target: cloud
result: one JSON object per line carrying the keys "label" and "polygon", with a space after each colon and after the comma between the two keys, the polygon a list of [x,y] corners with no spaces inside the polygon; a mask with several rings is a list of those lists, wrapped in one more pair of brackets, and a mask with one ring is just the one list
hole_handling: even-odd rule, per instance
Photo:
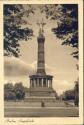
{"label": "cloud", "polygon": [[25,87],[29,87],[30,85],[30,81],[28,76],[17,76],[15,77],[5,77],[4,83],[7,84],[5,83],[10,83],[14,84],[19,82],[23,82],[22,83]]}
{"label": "cloud", "polygon": [[37,68],[37,61],[35,61],[29,65],[32,67],[35,71]]}
{"label": "cloud", "polygon": [[13,57],[6,57],[4,60],[4,68],[5,76],[10,76],[8,77],[13,76],[23,76],[33,74],[31,73],[35,72],[33,68],[32,69],[31,65],[27,64],[21,60],[17,58]]}
{"label": "cloud", "polygon": [[56,76],[53,80],[53,88],[55,88],[55,89],[59,95],[63,93],[64,91],[72,89],[74,87],[74,83],[72,82],[71,84],[69,81],[56,79]]}
{"label": "cloud", "polygon": [[[29,87],[30,83],[29,81],[29,77],[28,76],[36,73],[37,63],[37,61],[35,61],[31,64],[27,64],[21,60],[17,58],[13,57],[12,58],[8,57],[7,58],[6,57],[4,61],[5,73],[5,83],[8,82],[13,82],[14,85],[16,82],[21,82],[25,85],[23,86]],[[57,70],[53,67],[51,67],[46,64],[45,63],[45,67],[46,73],[54,76],[53,81],[53,87],[55,91],[56,89],[56,91],[59,95],[63,93],[65,91],[73,88],[74,87],[74,83],[72,82],[71,84],[69,81],[62,79],[59,77],[57,77],[57,73],[60,77],[59,71],[58,73]]]}

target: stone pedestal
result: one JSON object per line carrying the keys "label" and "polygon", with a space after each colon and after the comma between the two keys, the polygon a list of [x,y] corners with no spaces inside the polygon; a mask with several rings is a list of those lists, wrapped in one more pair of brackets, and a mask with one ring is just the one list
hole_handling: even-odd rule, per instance
{"label": "stone pedestal", "polygon": [[52,83],[53,76],[49,75],[40,75],[36,74],[38,75],[31,75],[30,78],[30,87],[28,91],[29,95],[28,93],[26,97],[25,96],[26,100],[31,101],[35,101],[33,102],[38,101],[44,101],[48,102],[51,101],[55,101],[56,99],[56,92],[53,90]]}

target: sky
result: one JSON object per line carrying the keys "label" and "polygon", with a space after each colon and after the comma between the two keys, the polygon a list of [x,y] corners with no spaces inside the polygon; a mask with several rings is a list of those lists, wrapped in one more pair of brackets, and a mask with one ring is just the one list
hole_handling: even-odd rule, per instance
{"label": "sky", "polygon": [[78,63],[76,59],[75,59],[70,55],[74,49],[72,47],[68,46],[61,46],[62,40],[59,40],[51,31],[51,29],[57,26],[57,22],[55,21],[47,20],[45,14],[41,14],[38,8],[38,6],[36,6],[35,14],[33,16],[32,14],[27,18],[26,16],[25,20],[29,22],[27,23],[31,23],[28,27],[32,28],[34,32],[34,35],[31,40],[26,41],[22,41],[20,47],[21,55],[19,58],[11,57],[5,57],[4,60],[5,81],[5,83],[9,82],[13,82],[14,85],[17,82],[22,82],[24,86],[29,87],[30,83],[29,82],[29,75],[35,74],[36,73],[37,65],[37,39],[39,28],[36,23],[42,19],[43,18],[46,24],[44,28],[45,44],[45,69],[47,74],[49,75],[53,75],[53,87],[59,95],[63,93],[65,91],[73,88],[74,86],[74,81],[76,81],[78,77],[78,72],[76,66],[77,62]]}

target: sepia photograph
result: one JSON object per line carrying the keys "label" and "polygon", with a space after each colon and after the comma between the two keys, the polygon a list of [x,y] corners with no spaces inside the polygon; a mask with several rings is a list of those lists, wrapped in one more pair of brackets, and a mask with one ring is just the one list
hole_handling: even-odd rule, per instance
{"label": "sepia photograph", "polygon": [[79,42],[78,15],[79,17],[78,8],[78,4],[3,4],[3,25],[4,59],[4,117],[12,117],[10,118],[17,117],[56,117],[79,117],[79,102],[80,104],[79,90],[80,86],[79,81]]}

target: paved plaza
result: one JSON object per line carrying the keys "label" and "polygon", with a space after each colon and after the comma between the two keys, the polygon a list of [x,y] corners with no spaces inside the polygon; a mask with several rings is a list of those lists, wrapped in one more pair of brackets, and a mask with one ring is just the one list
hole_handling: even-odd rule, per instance
{"label": "paved plaza", "polygon": [[[67,106],[62,102],[57,103],[59,102],[57,102],[53,107],[51,106],[49,106],[48,102],[45,107],[41,107],[40,105],[41,104],[37,102],[37,103],[21,102],[5,102],[5,104],[4,113],[5,117],[77,117],[79,116],[79,112],[78,107],[71,106]],[[52,103],[51,104],[52,106]]]}

